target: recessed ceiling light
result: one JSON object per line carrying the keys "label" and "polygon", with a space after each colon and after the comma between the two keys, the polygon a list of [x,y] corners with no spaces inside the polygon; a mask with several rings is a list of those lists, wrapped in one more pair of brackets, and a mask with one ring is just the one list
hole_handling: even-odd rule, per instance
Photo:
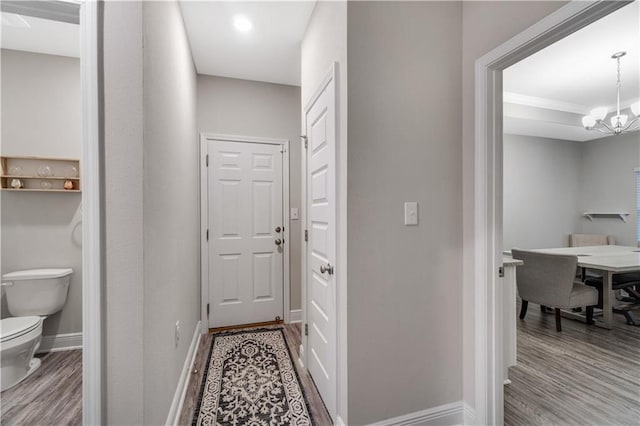
{"label": "recessed ceiling light", "polygon": [[252,29],[253,25],[251,21],[245,16],[243,15],[235,15],[233,18],[233,22],[234,26],[239,32],[243,32],[244,33],[248,32]]}

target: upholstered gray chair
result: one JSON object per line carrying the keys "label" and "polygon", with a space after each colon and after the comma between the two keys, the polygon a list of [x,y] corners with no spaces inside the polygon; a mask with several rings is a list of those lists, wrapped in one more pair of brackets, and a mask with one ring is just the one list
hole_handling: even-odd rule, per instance
{"label": "upholstered gray chair", "polygon": [[593,308],[598,302],[598,293],[596,289],[575,281],[575,273],[577,265],[577,256],[567,255],[548,254],[518,249],[512,249],[512,258],[523,260],[524,264],[516,269],[516,277],[518,292],[522,300],[520,319],[524,319],[529,302],[555,308],[556,330],[561,332],[561,324],[560,309],[568,309],[580,307],[587,307],[587,324],[593,324]]}
{"label": "upholstered gray chair", "polygon": [[569,234],[569,246],[572,247],[597,246],[600,245],[615,245],[615,239],[612,235],[596,234]]}

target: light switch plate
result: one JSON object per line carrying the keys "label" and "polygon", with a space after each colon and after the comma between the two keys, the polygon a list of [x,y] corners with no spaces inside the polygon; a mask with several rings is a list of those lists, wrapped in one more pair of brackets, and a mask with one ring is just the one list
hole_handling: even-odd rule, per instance
{"label": "light switch plate", "polygon": [[404,202],[404,225],[418,225],[418,202]]}
{"label": "light switch plate", "polygon": [[299,218],[298,208],[291,208],[291,215],[290,215],[292,220],[298,220]]}

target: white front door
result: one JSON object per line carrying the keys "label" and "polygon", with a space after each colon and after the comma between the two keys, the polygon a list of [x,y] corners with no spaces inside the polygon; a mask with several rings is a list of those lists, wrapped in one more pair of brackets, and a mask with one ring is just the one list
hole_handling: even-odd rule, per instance
{"label": "white front door", "polygon": [[283,149],[281,145],[259,143],[207,140],[208,159],[207,176],[208,191],[209,273],[209,327],[211,328],[271,321],[283,318],[283,246],[284,242],[283,217]]}
{"label": "white front door", "polygon": [[308,369],[330,414],[335,416],[336,399],[336,296],[334,267],[336,258],[336,185],[335,174],[336,152],[335,101],[334,82],[332,78],[322,91],[306,114],[307,146],[307,169],[306,173],[307,191],[306,202],[308,239],[307,248],[307,269],[306,273],[307,287],[307,316],[308,336],[307,340],[308,354]]}

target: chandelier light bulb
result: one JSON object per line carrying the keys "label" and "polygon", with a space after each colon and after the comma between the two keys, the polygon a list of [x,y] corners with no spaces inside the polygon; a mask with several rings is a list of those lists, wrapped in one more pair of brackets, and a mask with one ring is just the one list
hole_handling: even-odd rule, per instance
{"label": "chandelier light bulb", "polygon": [[632,112],[636,117],[640,116],[640,101],[638,101],[634,103],[630,106]]}
{"label": "chandelier light bulb", "polygon": [[590,111],[590,116],[594,117],[597,121],[602,120],[605,118],[608,112],[608,108],[606,107],[599,107]]}
{"label": "chandelier light bulb", "polygon": [[582,123],[585,128],[589,128],[593,127],[596,123],[596,119],[592,116],[588,115],[589,116],[584,116],[582,119]]}
{"label": "chandelier light bulb", "polygon": [[611,117],[611,126],[615,128],[619,128],[624,127],[627,122],[628,118],[629,117],[625,114],[620,114],[622,115],[618,115]]}

